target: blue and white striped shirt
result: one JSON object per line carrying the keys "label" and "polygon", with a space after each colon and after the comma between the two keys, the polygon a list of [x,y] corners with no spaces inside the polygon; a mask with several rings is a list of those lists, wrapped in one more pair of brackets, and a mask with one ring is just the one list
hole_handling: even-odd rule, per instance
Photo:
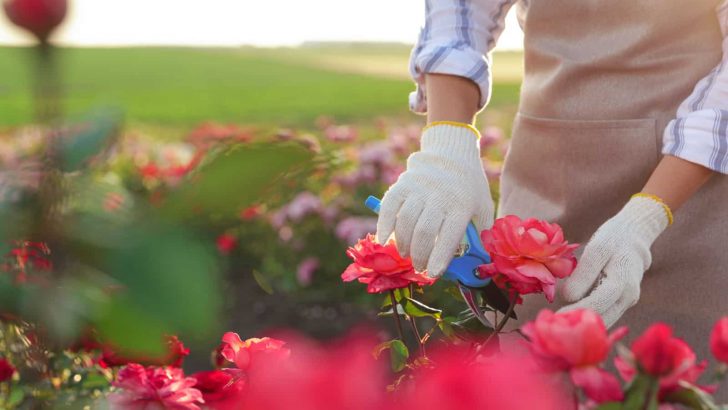
{"label": "blue and white striped shirt", "polygon": [[[490,53],[503,30],[507,12],[518,0],[426,0],[426,21],[410,59],[410,73],[417,86],[410,96],[410,110],[419,113],[426,113],[427,106],[424,81],[426,73],[450,74],[468,78],[478,85],[481,97],[480,104],[481,109],[487,105],[491,94],[491,58]],[[667,125],[664,135],[663,154],[676,156],[707,167],[721,173],[728,174],[728,0],[717,11],[723,33],[723,61],[707,76],[697,84],[692,94],[680,105],[675,119]]]}

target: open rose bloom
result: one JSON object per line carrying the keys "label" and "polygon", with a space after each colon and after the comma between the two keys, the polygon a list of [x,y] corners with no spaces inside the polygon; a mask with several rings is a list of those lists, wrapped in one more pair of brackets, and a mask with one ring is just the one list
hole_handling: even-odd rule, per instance
{"label": "open rose bloom", "polygon": [[120,370],[113,385],[121,390],[110,395],[109,399],[112,409],[124,410],[157,409],[197,410],[204,401],[201,391],[193,387],[197,384],[197,379],[190,377],[185,377],[181,369],[170,367],[147,367],[137,364],[130,364]]}
{"label": "open rose bloom", "polygon": [[481,234],[484,247],[492,259],[492,263],[482,266],[478,269],[483,277],[492,277],[500,287],[506,286],[519,294],[544,293],[550,303],[554,300],[557,279],[562,279],[570,276],[576,266],[576,259],[573,253],[579,244],[570,244],[565,240],[563,232],[559,225],[533,219],[522,220],[516,216],[510,215],[496,220],[492,229],[484,230]]}
{"label": "open rose bloom", "polygon": [[355,246],[348,249],[347,254],[353,261],[341,276],[345,282],[356,280],[367,285],[367,292],[372,293],[379,293],[405,287],[412,283],[418,285],[427,285],[432,284],[433,280],[427,277],[424,273],[416,272],[410,258],[402,258],[397,249],[394,240],[390,240],[384,245],[377,243],[374,236],[370,234],[366,238],[359,240]]}

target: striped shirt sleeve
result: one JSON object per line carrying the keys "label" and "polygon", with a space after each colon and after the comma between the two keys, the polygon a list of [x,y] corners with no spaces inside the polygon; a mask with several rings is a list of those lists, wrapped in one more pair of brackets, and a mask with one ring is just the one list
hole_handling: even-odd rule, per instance
{"label": "striped shirt sleeve", "polygon": [[478,85],[480,92],[480,110],[489,102],[491,90],[491,58],[490,53],[503,30],[506,13],[517,0],[426,0],[426,21],[411,55],[409,69],[412,77],[416,84],[416,90],[409,95],[410,109],[418,113],[425,113],[427,108],[425,88],[425,73],[449,74],[468,78]]}
{"label": "striped shirt sleeve", "polygon": [[722,62],[697,84],[693,92],[678,108],[676,119],[672,120],[665,129],[662,154],[675,156],[704,166],[716,172],[728,174],[728,0],[718,10],[718,15],[723,33],[723,57]]}

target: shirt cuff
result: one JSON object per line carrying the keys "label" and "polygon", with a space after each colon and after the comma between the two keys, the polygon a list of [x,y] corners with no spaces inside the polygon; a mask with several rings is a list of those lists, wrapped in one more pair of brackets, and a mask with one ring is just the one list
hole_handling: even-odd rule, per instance
{"label": "shirt cuff", "polygon": [[671,155],[706,167],[717,172],[728,174],[728,111],[719,109],[705,109],[692,112],[685,116],[676,119],[670,122],[665,130],[662,153],[666,155]]}
{"label": "shirt cuff", "polygon": [[429,45],[419,50],[414,51],[410,61],[410,73],[416,84],[416,90],[409,95],[409,109],[416,113],[426,114],[427,106],[427,98],[425,90],[425,74],[431,73],[452,75],[467,78],[474,82],[479,87],[480,97],[478,111],[482,110],[488,103],[491,93],[491,79],[490,58],[475,49],[457,44]]}

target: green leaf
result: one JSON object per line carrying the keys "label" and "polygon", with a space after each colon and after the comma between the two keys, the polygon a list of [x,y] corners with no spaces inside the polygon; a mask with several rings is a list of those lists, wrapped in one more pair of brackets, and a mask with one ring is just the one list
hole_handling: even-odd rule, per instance
{"label": "green leaf", "polygon": [[484,326],[473,314],[470,318],[450,323],[455,336],[460,339],[465,341],[474,342],[482,341],[494,332],[493,328]]}
{"label": "green leaf", "polygon": [[67,172],[78,171],[91,158],[102,152],[104,148],[109,147],[118,133],[123,119],[123,112],[113,109],[104,109],[93,113],[85,120],[80,124],[75,127],[75,133],[64,137],[61,149],[62,169]]}
{"label": "green leaf", "polygon": [[267,294],[272,295],[274,292],[272,286],[266,277],[262,274],[256,270],[253,270],[252,273],[254,279],[261,289],[265,291]]}
{"label": "green leaf", "polygon": [[220,277],[213,245],[199,242],[182,229],[164,226],[147,221],[146,225],[130,226],[122,235],[125,239],[115,248],[107,250],[104,270],[119,283],[112,294],[113,298],[107,311],[97,319],[99,331],[114,342],[124,343],[123,347],[136,349],[139,344],[145,349],[155,346],[161,342],[160,334],[175,334],[200,341],[216,336],[219,331],[220,303]]}
{"label": "green leaf", "polygon": [[191,217],[203,213],[237,217],[240,210],[257,202],[274,187],[282,184],[280,179],[285,175],[313,164],[313,154],[301,145],[273,143],[264,143],[239,145],[221,151],[207,160],[190,176],[188,181],[169,195],[163,207],[164,211],[175,217]]}
{"label": "green leaf", "polygon": [[390,351],[391,367],[394,372],[399,372],[403,370],[406,366],[407,361],[409,357],[409,353],[408,349],[404,343],[400,340],[397,339],[392,341],[390,347]]}
{"label": "green leaf", "polygon": [[657,395],[658,389],[657,380],[647,375],[640,374],[631,382],[626,392],[623,407],[624,410],[641,410],[646,409],[650,410],[657,408]]}
{"label": "green leaf", "polygon": [[676,391],[665,397],[665,401],[674,403],[678,403],[695,410],[718,410],[719,408],[715,403],[711,396],[696,386],[691,384],[680,381],[681,389]]}
{"label": "green leaf", "polygon": [[431,317],[436,319],[440,318],[442,311],[438,309],[429,306],[421,302],[416,300],[409,297],[405,297],[404,307],[404,311],[408,314],[415,317]]}

